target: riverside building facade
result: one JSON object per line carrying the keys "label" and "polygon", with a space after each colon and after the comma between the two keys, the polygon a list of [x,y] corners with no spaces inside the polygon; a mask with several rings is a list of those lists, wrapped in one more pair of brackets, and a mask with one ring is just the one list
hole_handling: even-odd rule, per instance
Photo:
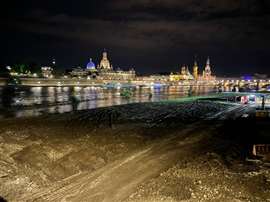
{"label": "riverside building facade", "polygon": [[100,62],[97,67],[94,63],[91,58],[89,62],[87,63],[86,68],[74,68],[69,74],[73,77],[86,77],[90,79],[95,79],[95,78],[99,79],[108,80],[130,80],[135,79],[136,75],[135,69],[131,68],[130,70],[126,71],[122,70],[118,67],[115,71],[109,59],[108,58],[108,53],[104,50],[102,54],[102,58]]}
{"label": "riverside building facade", "polygon": [[199,73],[199,68],[198,64],[196,60],[194,62],[192,74],[190,72],[188,66],[185,65],[181,67],[180,71],[176,73],[171,73],[169,77],[170,77],[169,80],[172,81],[213,81],[217,78],[212,74],[210,62],[210,60],[208,56],[206,63],[206,65],[201,75]]}

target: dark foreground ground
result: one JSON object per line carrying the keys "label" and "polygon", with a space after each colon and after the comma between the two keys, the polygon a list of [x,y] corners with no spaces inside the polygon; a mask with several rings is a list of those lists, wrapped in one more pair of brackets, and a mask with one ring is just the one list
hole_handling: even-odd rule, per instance
{"label": "dark foreground ground", "polygon": [[251,157],[251,148],[254,143],[269,143],[270,125],[268,120],[257,120],[253,118],[240,118],[245,113],[253,113],[249,107],[228,105],[205,101],[198,102],[182,102],[135,104],[56,115],[52,115],[35,118],[2,120],[0,126],[0,195],[8,201],[72,201],[76,202],[123,201],[128,202],[143,201],[195,201],[236,201],[270,201],[270,176],[268,164],[262,161],[250,162],[245,159]]}

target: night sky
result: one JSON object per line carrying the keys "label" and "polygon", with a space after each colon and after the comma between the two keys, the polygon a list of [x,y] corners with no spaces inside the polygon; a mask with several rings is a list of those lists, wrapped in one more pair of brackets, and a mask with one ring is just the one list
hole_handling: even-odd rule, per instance
{"label": "night sky", "polygon": [[29,1],[25,0],[17,1],[9,0],[7,5],[1,5],[0,10],[1,35],[0,40],[1,48],[0,63],[1,67],[18,62],[35,62],[42,65],[48,65],[55,57],[59,70],[79,66],[84,67],[91,56],[95,63],[99,62],[103,49],[106,48],[114,68],[119,67],[125,69],[132,67],[140,73],[152,73],[177,71],[183,63],[192,66],[194,55],[197,55],[200,71],[205,64],[207,56],[210,56],[214,73],[219,76],[239,76],[247,74],[262,73],[270,75],[270,0],[113,0],[109,1],[101,0],[94,1],[88,0],[82,1],[42,0]]}

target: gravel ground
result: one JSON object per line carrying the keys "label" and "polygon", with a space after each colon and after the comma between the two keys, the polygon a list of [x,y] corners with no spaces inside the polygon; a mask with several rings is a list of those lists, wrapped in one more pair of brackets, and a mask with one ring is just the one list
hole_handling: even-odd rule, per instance
{"label": "gravel ground", "polygon": [[126,202],[161,201],[169,201],[173,202],[182,201],[188,201],[192,202],[203,201],[210,201],[229,202],[233,201],[237,202],[244,201],[261,202],[266,201],[270,201],[270,172],[269,168],[257,168],[256,171],[249,170],[243,170],[243,164],[239,163],[237,165],[242,171],[235,171],[225,166],[219,156],[214,153],[207,153],[206,155],[199,157],[193,159],[195,160],[188,159],[187,162],[178,163],[174,166],[161,174],[156,178],[152,179],[138,187],[136,192],[129,196]]}
{"label": "gravel ground", "polygon": [[[269,188],[269,170],[261,165],[246,165],[240,157],[238,150],[231,155],[231,148],[238,148],[238,144],[228,144],[228,140],[224,140],[224,133],[215,138],[211,137],[220,132],[218,128],[224,123],[203,120],[216,113],[227,110],[230,106],[225,104],[203,101],[198,102],[153,103],[133,104],[55,115],[50,115],[32,118],[1,120],[0,125],[0,195],[9,201],[60,201],[63,197],[67,201],[266,201],[270,201]],[[108,190],[102,196],[96,195],[104,192],[104,190]],[[228,163],[234,164],[233,168]],[[79,195],[78,186],[81,190]]]}

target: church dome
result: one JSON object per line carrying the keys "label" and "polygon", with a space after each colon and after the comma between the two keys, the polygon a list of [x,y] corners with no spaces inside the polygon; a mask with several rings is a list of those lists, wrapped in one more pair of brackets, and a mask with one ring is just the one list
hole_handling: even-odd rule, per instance
{"label": "church dome", "polygon": [[91,70],[96,69],[96,67],[94,63],[93,64],[91,57],[90,60],[87,65],[86,68],[86,69]]}

